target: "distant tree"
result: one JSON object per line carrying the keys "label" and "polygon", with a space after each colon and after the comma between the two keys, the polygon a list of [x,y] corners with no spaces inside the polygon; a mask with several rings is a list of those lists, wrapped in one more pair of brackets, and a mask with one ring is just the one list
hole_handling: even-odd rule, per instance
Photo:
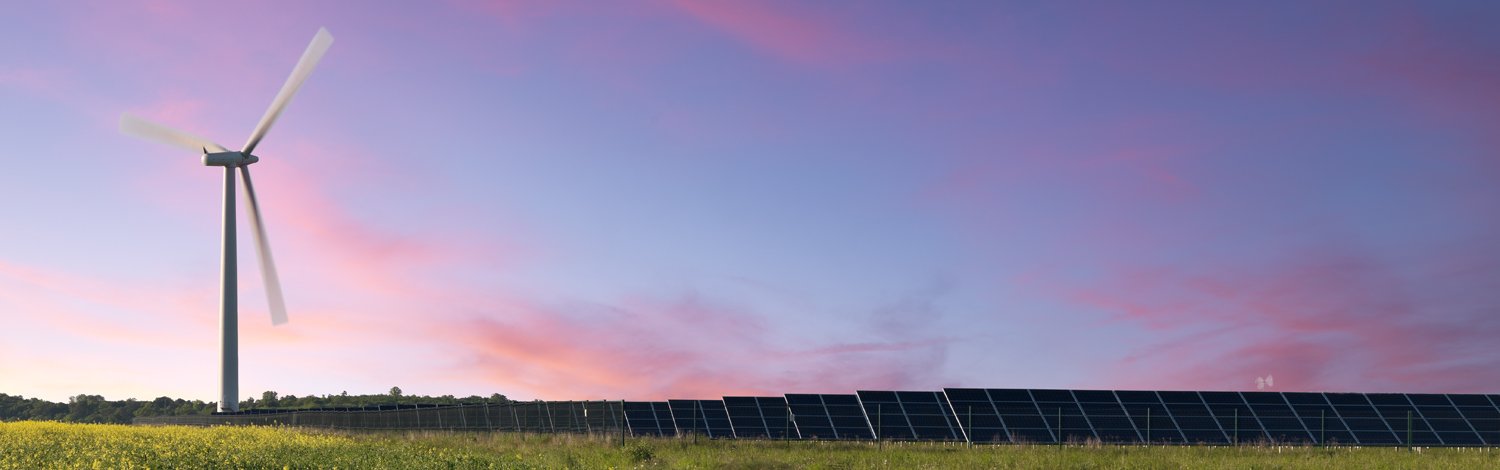
{"label": "distant tree", "polygon": [[389,391],[389,395],[393,397],[400,398],[402,395],[402,390],[397,386],[393,386]]}
{"label": "distant tree", "polygon": [[68,421],[79,422],[101,422],[100,414],[105,401],[102,396],[81,394],[69,398],[68,409],[65,419]]}
{"label": "distant tree", "polygon": [[264,406],[271,407],[277,406],[278,400],[278,393],[274,391],[268,391],[263,392],[261,400],[262,400]]}

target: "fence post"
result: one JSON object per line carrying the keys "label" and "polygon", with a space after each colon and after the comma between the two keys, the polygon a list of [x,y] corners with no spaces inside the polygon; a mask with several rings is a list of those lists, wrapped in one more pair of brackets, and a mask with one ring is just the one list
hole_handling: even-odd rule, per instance
{"label": "fence post", "polygon": [[881,440],[881,436],[883,415],[881,409],[881,405],[877,403],[877,420],[875,432],[875,436],[874,436],[877,441],[877,449],[883,449],[883,440]]}
{"label": "fence post", "polygon": [[1147,444],[1149,445],[1151,441],[1151,408],[1148,407],[1146,411],[1146,430],[1145,439]]}
{"label": "fence post", "polygon": [[1063,411],[1061,407],[1058,407],[1057,424],[1057,438],[1059,445],[1063,445],[1065,441],[1064,442],[1063,425]]}
{"label": "fence post", "polygon": [[1320,431],[1319,440],[1320,446],[1326,446],[1326,410],[1320,410]]}
{"label": "fence post", "polygon": [[968,442],[968,446],[971,447],[973,446],[973,440],[972,435],[973,431],[972,424],[972,406],[968,406],[966,413],[965,437]]}
{"label": "fence post", "polygon": [[1239,427],[1238,410],[1237,407],[1234,411],[1234,445],[1238,446],[1238,435]]}

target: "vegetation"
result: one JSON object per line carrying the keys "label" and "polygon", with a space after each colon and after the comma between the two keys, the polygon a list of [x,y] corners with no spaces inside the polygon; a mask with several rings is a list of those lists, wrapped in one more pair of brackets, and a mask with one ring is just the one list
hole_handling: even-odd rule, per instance
{"label": "vegetation", "polygon": [[[133,400],[110,401],[99,395],[80,395],[69,397],[67,404],[0,393],[0,421],[14,421],[25,420],[128,424],[136,417],[180,415],[208,415],[217,409],[217,403],[161,397],[150,401]],[[487,397],[474,396],[459,398],[447,395],[437,397],[404,395],[399,387],[392,387],[389,393],[374,395],[351,395],[347,394],[299,397],[292,395],[283,396],[273,391],[264,392],[259,400],[250,398],[240,403],[241,409],[275,408],[284,409],[299,409],[329,407],[349,407],[402,404],[506,403],[509,399],[497,393]]]}
{"label": "vegetation", "polygon": [[966,446],[959,444],[790,441],[786,442],[631,438],[622,445],[618,436],[548,435],[413,432],[351,433],[285,428],[253,427],[162,427],[26,422],[0,424],[0,468],[198,468],[221,467],[254,468],[857,468],[1326,468],[1500,468],[1500,449],[1450,449],[1271,447],[1017,446]]}

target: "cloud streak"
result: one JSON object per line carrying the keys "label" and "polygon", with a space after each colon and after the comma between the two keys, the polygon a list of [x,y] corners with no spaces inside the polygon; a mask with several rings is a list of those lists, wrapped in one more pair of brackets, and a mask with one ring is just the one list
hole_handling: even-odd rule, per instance
{"label": "cloud streak", "polygon": [[[1216,268],[1195,271],[1179,268],[1116,270],[1095,283],[1079,287],[1061,287],[1057,293],[1072,302],[1111,314],[1111,321],[1143,326],[1158,332],[1154,337],[1167,339],[1150,348],[1140,348],[1123,369],[1097,380],[1101,384],[1121,384],[1140,388],[1243,389],[1252,385],[1254,377],[1274,373],[1280,390],[1470,392],[1493,390],[1500,382],[1474,371],[1500,366],[1500,356],[1486,348],[1500,327],[1487,310],[1499,300],[1484,278],[1458,277],[1447,263],[1473,255],[1468,251],[1438,252],[1418,261],[1391,262],[1335,243],[1330,245],[1258,267]],[[1499,258],[1488,258],[1474,266],[1488,273],[1500,268]]]}

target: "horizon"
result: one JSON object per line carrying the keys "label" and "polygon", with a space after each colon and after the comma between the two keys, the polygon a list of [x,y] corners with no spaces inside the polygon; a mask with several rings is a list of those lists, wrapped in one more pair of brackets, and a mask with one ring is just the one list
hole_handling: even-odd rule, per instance
{"label": "horizon", "polygon": [[611,4],[453,0],[429,4],[76,2],[15,5],[0,26],[0,293],[0,393],[64,402],[76,394],[217,401],[220,174],[189,152],[119,134],[116,119],[127,112],[235,147],[250,132],[319,26],[339,38],[258,148],[255,180],[291,323],[272,328],[243,209],[239,221],[239,394],[377,394],[396,384],[413,395],[502,395],[519,400],[702,398],[739,395],[979,388],[1256,391],[1257,379],[1274,375],[1274,391],[1496,393],[1500,326],[1500,91],[1500,4],[1481,2],[1346,2],[1210,5],[1180,0],[1117,5],[956,2],[942,4],[652,1]]}

